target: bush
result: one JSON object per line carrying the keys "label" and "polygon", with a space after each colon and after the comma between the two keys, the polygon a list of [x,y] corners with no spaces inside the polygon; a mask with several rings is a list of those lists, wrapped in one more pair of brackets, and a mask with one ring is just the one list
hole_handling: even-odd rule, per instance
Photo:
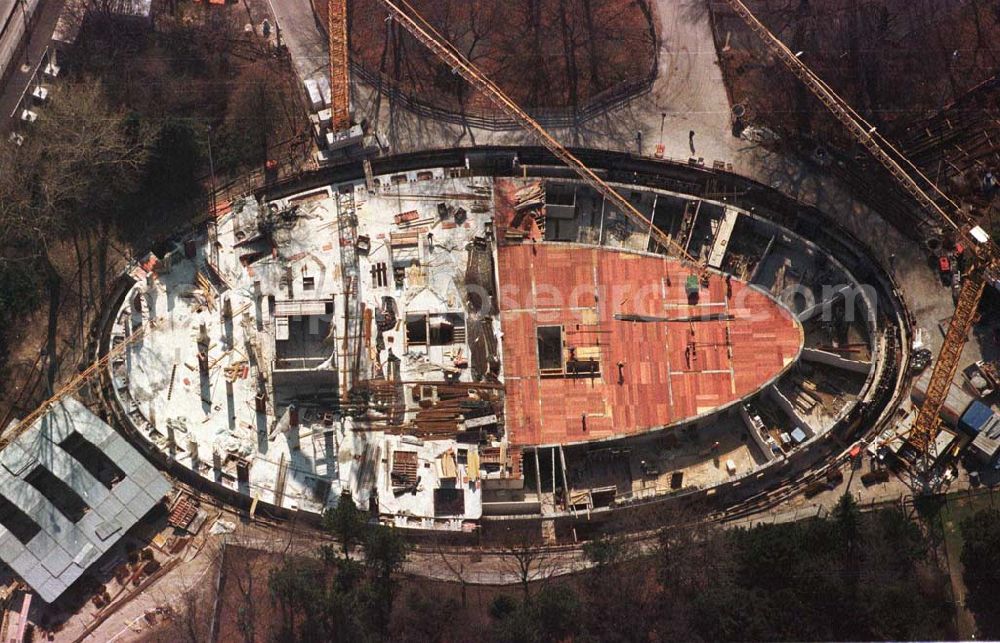
{"label": "bush", "polygon": [[1000,612],[996,607],[996,598],[1000,592],[1000,511],[991,508],[982,510],[962,521],[960,527],[964,541],[961,556],[964,572],[963,576],[968,592],[966,604],[975,616],[980,636],[989,639],[1000,639]]}
{"label": "bush", "polygon": [[489,615],[495,619],[501,619],[505,618],[518,609],[518,600],[507,594],[500,594],[494,598],[489,607]]}

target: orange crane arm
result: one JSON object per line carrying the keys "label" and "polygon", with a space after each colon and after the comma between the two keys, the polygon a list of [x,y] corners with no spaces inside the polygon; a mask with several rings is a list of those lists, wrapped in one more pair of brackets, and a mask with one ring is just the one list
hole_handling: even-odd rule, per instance
{"label": "orange crane arm", "polygon": [[943,344],[933,368],[925,399],[907,439],[924,453],[928,452],[936,435],[941,411],[956,373],[960,357],[968,338],[968,334],[976,320],[978,306],[986,284],[986,279],[983,271],[978,269],[965,276],[959,295],[954,315],[950,321]]}
{"label": "orange crane arm", "polygon": [[329,74],[331,97],[332,127],[333,131],[341,131],[350,128],[350,99],[347,0],[327,0],[328,4]]}
{"label": "orange crane arm", "polygon": [[[939,224],[958,232],[960,227],[928,194],[926,190],[911,176],[910,171],[919,175],[931,189],[944,199],[957,211],[958,207],[897,150],[822,80],[775,35],[752,14],[742,0],[724,0],[727,4],[748,26],[760,39],[770,52],[775,56],[815,95],[852,135],[894,178],[899,186],[914,198]],[[887,148],[895,152],[895,157],[887,152]]]}
{"label": "orange crane arm", "polygon": [[37,408],[25,417],[8,433],[0,437],[0,451],[4,448],[19,435],[29,428],[49,411],[53,406],[66,397],[75,393],[87,383],[115,358],[120,355],[133,343],[141,338],[147,329],[155,326],[155,320],[150,320],[147,324],[137,329],[123,341],[109,350],[104,356],[94,362],[71,380]]}
{"label": "orange crane arm", "polygon": [[[539,124],[526,113],[469,60],[439,33],[405,0],[381,0],[391,17],[474,87],[486,96],[510,118],[517,122],[541,144],[576,173],[585,183],[602,195],[622,212],[635,225],[648,230],[652,237],[665,248],[671,248],[702,275],[707,269],[679,244],[656,227],[626,199],[562,145]],[[399,5],[406,5],[407,11],[403,10]]]}

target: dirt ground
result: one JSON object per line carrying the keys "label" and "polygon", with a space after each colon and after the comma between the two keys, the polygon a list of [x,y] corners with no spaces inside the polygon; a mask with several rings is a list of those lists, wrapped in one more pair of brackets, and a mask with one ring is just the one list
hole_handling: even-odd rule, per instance
{"label": "dirt ground", "polygon": [[[652,13],[646,0],[486,0],[464,1],[419,0],[411,3],[417,11],[451,41],[519,104],[532,109],[557,109],[581,107],[653,71],[657,45]],[[373,78],[381,77],[424,105],[457,112],[466,100],[469,113],[491,113],[493,108],[480,94],[472,92],[461,77],[450,72],[436,57],[395,23],[387,20],[387,12],[377,0],[357,0],[351,4],[350,25],[352,59]],[[312,5],[321,23],[326,25],[326,2],[314,0]]]}
{"label": "dirt ground", "polygon": [[[748,0],[747,5],[764,24],[795,52],[801,52],[801,59],[851,105],[885,133],[899,132],[909,123],[931,115],[972,88],[997,73],[1000,55],[994,44],[1000,36],[1000,5],[991,0],[877,0],[863,3],[856,0],[826,0],[812,3],[798,0]],[[721,2],[711,3],[716,43],[733,104],[744,104],[749,112],[748,122],[765,126],[779,133],[805,133],[820,141],[829,140],[846,148],[843,129],[790,73],[774,58],[766,55],[758,37]]]}
{"label": "dirt ground", "polygon": [[76,374],[84,362],[90,325],[98,313],[111,279],[126,264],[128,253],[116,239],[108,240],[106,252],[100,250],[100,239],[95,235],[83,235],[74,242],[68,241],[59,244],[51,250],[52,263],[61,278],[58,289],[49,288],[41,297],[42,305],[19,321],[2,330],[6,335],[9,351],[0,388],[0,418],[5,418],[4,426],[12,419],[29,413],[49,395],[47,381],[50,370],[55,382],[65,382]]}

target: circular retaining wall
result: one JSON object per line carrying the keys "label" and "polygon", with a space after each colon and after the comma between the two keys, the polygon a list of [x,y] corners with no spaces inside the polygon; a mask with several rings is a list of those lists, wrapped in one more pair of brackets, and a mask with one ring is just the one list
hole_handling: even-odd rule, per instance
{"label": "circular retaining wall", "polygon": [[[880,432],[899,403],[907,372],[909,337],[912,321],[899,290],[890,277],[871,261],[867,248],[815,208],[805,206],[765,186],[732,174],[605,151],[573,150],[580,158],[610,181],[701,195],[709,185],[725,194],[722,200],[736,200],[754,215],[779,225],[831,255],[859,282],[871,285],[878,299],[876,324],[881,360],[868,380],[865,395],[829,430],[790,454],[785,460],[749,476],[709,488],[633,500],[585,516],[555,515],[558,532],[565,534],[584,523],[599,523],[622,513],[655,515],[665,503],[695,504],[733,518],[776,503],[824,477],[828,468],[842,464],[851,442]],[[495,176],[512,174],[547,177],[573,177],[541,148],[496,148],[423,152],[372,160],[374,174],[382,175],[435,167],[451,168],[454,172]],[[102,398],[113,425],[159,466],[184,483],[242,509],[249,509],[251,498],[205,478],[168,458],[144,439],[114,391],[110,370],[102,372]],[[339,182],[363,180],[364,172],[360,162],[325,168],[267,187],[258,197],[276,198]],[[115,317],[134,282],[127,274],[120,277],[94,329],[93,347],[100,356],[109,350]],[[470,544],[477,536],[414,530],[414,536]],[[491,531],[487,525],[542,520],[541,515],[483,518],[487,538]],[[287,519],[294,512],[269,505],[265,510],[274,517]],[[296,514],[312,522],[319,516]]]}

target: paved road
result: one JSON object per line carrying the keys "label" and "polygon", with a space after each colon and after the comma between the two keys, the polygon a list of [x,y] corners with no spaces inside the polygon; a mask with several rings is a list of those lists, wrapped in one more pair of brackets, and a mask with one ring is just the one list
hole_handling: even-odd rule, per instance
{"label": "paved road", "polygon": [[[706,3],[702,0],[660,0],[654,4],[660,34],[659,73],[651,90],[625,106],[572,128],[555,128],[551,132],[565,144],[638,152],[637,134],[642,133],[642,153],[651,155],[662,138],[666,157],[684,159],[691,157],[689,133],[694,130],[695,153],[709,164],[715,159],[733,161],[744,144],[731,136],[730,109],[714,46]],[[378,100],[369,87],[355,81],[354,92],[359,115],[378,123],[393,152],[404,152],[416,149],[490,143],[519,143],[529,141],[525,134],[516,130],[498,132],[448,123],[441,123],[414,116],[385,99]]]}
{"label": "paved road", "polygon": [[[43,0],[40,4],[38,18],[31,33],[30,43],[28,47],[28,57],[32,71],[40,59],[45,49],[49,44],[59,15],[66,0]],[[5,138],[13,124],[8,117],[14,109],[30,77],[30,73],[26,73],[17,68],[11,75],[7,82],[0,90],[0,133]]]}
{"label": "paved road", "polygon": [[280,32],[281,41],[289,48],[297,73],[302,81],[326,76],[329,63],[328,47],[326,36],[318,29],[309,0],[267,0]]}

